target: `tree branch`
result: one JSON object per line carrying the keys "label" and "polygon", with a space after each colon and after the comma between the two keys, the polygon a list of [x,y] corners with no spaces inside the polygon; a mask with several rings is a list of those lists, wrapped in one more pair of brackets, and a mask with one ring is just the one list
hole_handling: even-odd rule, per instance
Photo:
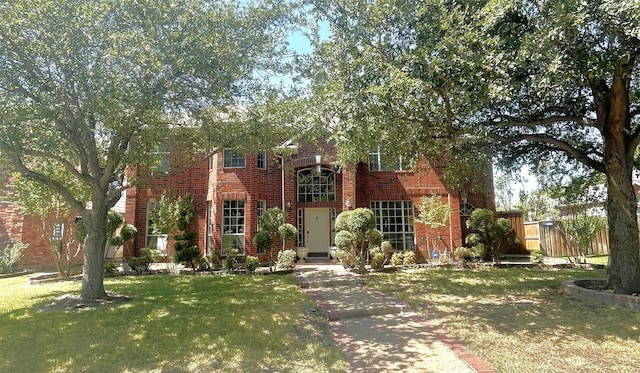
{"label": "tree branch", "polygon": [[75,210],[84,215],[85,207],[81,202],[77,201],[73,195],[61,184],[49,176],[43,174],[32,170],[25,165],[17,154],[10,154],[12,162],[19,172],[27,179],[42,183],[51,187]]}
{"label": "tree branch", "polygon": [[[489,136],[495,141],[498,146],[504,146],[511,145],[523,141],[548,145],[550,150],[561,151],[587,166],[600,172],[605,172],[605,167],[603,163],[589,157],[589,154],[574,147],[570,144],[545,134],[522,134],[510,137],[505,137],[495,133],[490,133]],[[593,154],[600,156],[603,156],[595,151]]]}

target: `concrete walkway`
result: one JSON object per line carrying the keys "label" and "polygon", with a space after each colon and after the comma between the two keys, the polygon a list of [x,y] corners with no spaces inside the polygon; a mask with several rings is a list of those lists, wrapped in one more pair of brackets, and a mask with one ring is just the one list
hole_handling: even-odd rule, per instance
{"label": "concrete walkway", "polygon": [[324,312],[332,326],[334,335],[345,353],[351,372],[388,372],[392,371],[413,372],[449,372],[453,373],[480,372],[495,372],[486,362],[473,354],[456,340],[448,336],[434,325],[430,324],[425,317],[411,311],[408,306],[393,298],[369,288],[355,275],[347,271],[338,264],[297,264],[294,273],[300,285]]}

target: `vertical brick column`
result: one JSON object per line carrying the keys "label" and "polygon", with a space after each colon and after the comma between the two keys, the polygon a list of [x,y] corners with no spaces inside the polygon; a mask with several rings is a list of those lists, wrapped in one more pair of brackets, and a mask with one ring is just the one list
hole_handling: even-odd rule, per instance
{"label": "vertical brick column", "polygon": [[356,171],[351,165],[343,170],[342,181],[343,185],[342,186],[342,209],[343,211],[347,210],[347,201],[349,201],[351,205],[351,209],[357,208],[356,203]]}

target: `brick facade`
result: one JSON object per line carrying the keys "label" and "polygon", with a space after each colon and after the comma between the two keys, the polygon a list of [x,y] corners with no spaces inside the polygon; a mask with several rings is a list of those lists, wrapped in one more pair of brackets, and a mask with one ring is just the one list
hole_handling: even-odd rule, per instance
{"label": "brick facade", "polygon": [[[22,257],[17,265],[22,268],[43,269],[54,269],[55,265],[54,258],[42,233],[42,221],[37,216],[23,216],[18,206],[11,201],[14,194],[14,189],[10,179],[8,184],[4,186],[4,196],[0,201],[0,247],[4,249],[8,245],[19,240],[30,245],[22,252]],[[71,261],[71,265],[80,265],[82,262],[82,252],[80,252],[75,259]],[[66,217],[60,217],[64,222],[64,226],[69,227],[73,222],[73,217]],[[57,218],[52,214],[46,222],[46,227],[52,227],[52,223]],[[65,228],[65,234],[61,245],[66,245],[67,240],[70,233]],[[63,259],[62,264],[64,269],[66,266],[66,260]]]}
{"label": "brick facade", "polygon": [[[365,163],[339,169],[333,166],[335,159],[335,147],[327,142],[314,145],[301,145],[292,154],[273,152],[267,153],[267,169],[259,169],[256,154],[246,154],[244,167],[224,167],[224,156],[222,152],[181,172],[157,179],[152,183],[132,189],[127,196],[127,221],[133,221],[138,229],[138,235],[125,255],[135,255],[137,249],[145,246],[147,213],[148,202],[158,201],[163,191],[175,197],[190,193],[194,199],[197,221],[192,228],[198,232],[198,242],[201,248],[220,251],[223,244],[223,201],[244,201],[244,245],[246,253],[265,258],[252,243],[257,230],[259,201],[266,201],[266,208],[279,207],[287,212],[289,223],[297,227],[308,210],[327,211],[338,214],[348,208],[371,207],[372,201],[412,201],[415,217],[421,196],[438,195],[443,203],[449,204],[454,212],[449,228],[429,229],[418,223],[414,223],[414,244],[420,261],[427,259],[433,249],[450,250],[462,245],[465,217],[461,215],[461,204],[469,204],[477,208],[494,208],[493,183],[490,172],[484,182],[488,193],[467,195],[448,190],[438,177],[438,170],[430,167],[423,159],[413,171],[370,171]],[[300,201],[298,197],[298,172],[309,169],[316,175],[319,171],[332,172],[335,180],[335,198],[331,200]],[[209,240],[207,226],[208,206],[211,206],[211,235]],[[302,235],[308,234],[308,227],[304,227]],[[333,234],[327,231],[332,240]],[[168,252],[172,253],[170,243]]]}
{"label": "brick facade", "polygon": [[[450,205],[453,213],[450,226],[442,229],[429,229],[417,222],[413,224],[413,241],[419,260],[428,259],[432,250],[451,250],[463,244],[466,216],[462,213],[469,207],[494,209],[493,182],[489,165],[486,179],[479,181],[486,186],[487,193],[467,194],[448,190],[440,180],[437,169],[431,167],[423,160],[411,171],[371,171],[366,163],[340,168],[334,168],[336,149],[331,143],[304,145],[267,153],[265,169],[259,168],[257,154],[246,154],[244,167],[224,167],[223,152],[213,155],[210,159],[197,162],[189,167],[179,168],[172,154],[171,168],[167,173],[131,188],[126,193],[125,220],[137,226],[138,232],[134,239],[125,245],[124,257],[137,255],[140,249],[147,246],[147,205],[159,201],[163,191],[173,198],[190,194],[193,198],[196,217],[191,229],[198,233],[198,245],[205,251],[220,251],[223,244],[223,201],[244,201],[243,241],[246,253],[265,258],[252,243],[257,230],[259,201],[265,201],[266,208],[281,207],[288,213],[288,222],[297,227],[302,224],[301,240],[306,247],[315,225],[304,221],[311,212],[332,218],[344,210],[372,206],[372,202],[410,201],[413,205],[413,216],[417,216],[420,197],[438,195],[442,202]],[[6,243],[18,240],[31,244],[20,265],[27,266],[53,265],[53,260],[37,229],[39,223],[32,218],[20,216],[17,206],[5,199],[0,201],[0,244],[4,247]],[[302,202],[298,196],[299,171],[306,175],[330,175],[335,181],[334,194],[329,198],[310,198]],[[326,245],[332,245],[334,232],[329,228],[319,236],[326,240]],[[173,253],[171,240],[167,245],[169,256]],[[131,169],[132,177],[138,172]],[[208,217],[212,224],[208,227]],[[289,244],[292,249],[297,244]]]}

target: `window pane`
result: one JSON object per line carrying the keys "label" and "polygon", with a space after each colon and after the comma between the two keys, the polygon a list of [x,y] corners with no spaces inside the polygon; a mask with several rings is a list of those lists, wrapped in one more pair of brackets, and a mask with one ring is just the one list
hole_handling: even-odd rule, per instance
{"label": "window pane", "polygon": [[371,207],[376,218],[376,228],[382,232],[385,240],[389,241],[395,250],[415,250],[414,240],[413,213],[413,205],[411,201],[371,201]]}

